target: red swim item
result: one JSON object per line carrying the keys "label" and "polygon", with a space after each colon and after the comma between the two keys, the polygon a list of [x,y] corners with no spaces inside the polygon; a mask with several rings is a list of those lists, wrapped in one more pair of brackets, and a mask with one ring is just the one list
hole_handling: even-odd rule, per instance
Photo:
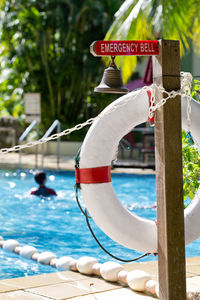
{"label": "red swim item", "polygon": [[31,193],[32,195],[41,196],[51,196],[51,195],[55,196],[57,195],[55,191],[53,189],[49,188],[48,188],[45,186],[39,186],[36,190],[32,190]]}
{"label": "red swim item", "polygon": [[78,169],[80,168],[75,168],[75,171],[76,183],[90,184],[99,183],[104,183],[111,182],[111,167],[109,166],[104,166],[102,167],[90,168]]}

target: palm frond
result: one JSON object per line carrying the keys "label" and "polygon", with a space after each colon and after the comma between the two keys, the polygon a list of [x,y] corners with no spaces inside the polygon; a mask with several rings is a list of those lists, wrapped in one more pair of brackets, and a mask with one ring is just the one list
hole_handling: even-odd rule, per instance
{"label": "palm frond", "polygon": [[[172,1],[166,0],[126,0],[115,15],[115,20],[105,36],[105,40],[136,40],[161,39],[174,39],[180,41],[181,55],[183,55],[189,48],[192,40],[195,44],[195,49],[200,52],[200,17],[198,13],[200,8],[200,1],[194,0],[176,0]],[[132,65],[133,57],[124,57],[119,60],[119,62],[126,81],[134,70],[133,66],[136,65],[137,57]],[[128,65],[130,64],[129,69],[133,69],[128,71]]]}

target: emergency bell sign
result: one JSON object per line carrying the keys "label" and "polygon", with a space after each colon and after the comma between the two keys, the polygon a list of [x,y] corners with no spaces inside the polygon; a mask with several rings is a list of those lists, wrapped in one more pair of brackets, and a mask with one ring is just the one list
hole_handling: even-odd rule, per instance
{"label": "emergency bell sign", "polygon": [[26,122],[31,122],[35,120],[39,122],[41,121],[41,97],[40,93],[25,93],[24,96],[24,102],[25,118]]}
{"label": "emergency bell sign", "polygon": [[93,42],[90,46],[90,52],[95,56],[111,56],[132,55],[143,56],[148,55],[146,56],[158,55],[159,53],[159,44],[157,40],[144,41],[140,40],[141,41],[97,41]]}

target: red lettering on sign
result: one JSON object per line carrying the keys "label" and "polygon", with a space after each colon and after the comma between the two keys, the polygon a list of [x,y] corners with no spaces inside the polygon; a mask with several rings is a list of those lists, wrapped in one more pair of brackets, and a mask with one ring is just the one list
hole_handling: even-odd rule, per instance
{"label": "red lettering on sign", "polygon": [[149,56],[154,55],[158,55],[159,53],[159,45],[157,40],[154,40],[150,41],[96,41],[91,44],[90,48],[90,52],[95,56],[105,56],[134,55],[141,56],[145,55]]}

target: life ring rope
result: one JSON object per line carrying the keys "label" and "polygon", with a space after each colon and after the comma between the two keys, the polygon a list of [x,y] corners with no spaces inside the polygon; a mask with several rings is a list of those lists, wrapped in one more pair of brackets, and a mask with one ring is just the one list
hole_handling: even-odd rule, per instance
{"label": "life ring rope", "polygon": [[[96,173],[99,167],[102,167],[104,171],[108,170],[108,166],[110,165],[119,142],[124,135],[136,126],[147,121],[149,117],[149,108],[151,105],[153,111],[162,106],[166,102],[166,98],[161,100],[154,105],[153,93],[147,93],[147,90],[137,90],[119,98],[108,106],[101,114],[101,117],[93,123],[88,132],[82,145],[80,156],[78,176],[78,184],[80,184],[83,198],[87,209],[97,225],[110,237],[115,241],[128,248],[147,253],[148,252],[157,253],[157,227],[154,221],[139,217],[131,213],[124,208],[114,191],[110,181],[106,182],[102,176],[98,184],[91,174],[89,179],[91,183],[84,183],[80,178],[84,173],[86,168],[88,173]],[[200,236],[200,221],[199,217],[200,209],[200,198],[197,193],[190,206],[185,209],[185,240],[186,244],[190,243]],[[199,117],[200,109],[200,104],[191,99],[191,133],[196,144],[200,142],[200,121]],[[187,129],[187,107],[188,95],[182,95],[182,123],[183,129]],[[174,97],[184,92],[180,91],[178,92],[169,93],[168,97]]]}
{"label": "life ring rope", "polygon": [[[79,200],[78,191],[80,188],[80,186],[77,182],[75,186],[76,201],[78,205],[79,208],[85,217],[88,228],[92,235],[95,240],[102,250],[110,256],[115,259],[125,263],[137,261],[145,257],[150,255],[151,253],[146,253],[135,258],[131,259],[123,259],[118,257],[114,255],[103,246],[96,236],[90,224],[89,219],[91,219],[91,218],[88,214],[88,213],[87,209],[84,210],[81,205]],[[156,253],[154,253],[152,254],[157,255],[157,253]]]}

